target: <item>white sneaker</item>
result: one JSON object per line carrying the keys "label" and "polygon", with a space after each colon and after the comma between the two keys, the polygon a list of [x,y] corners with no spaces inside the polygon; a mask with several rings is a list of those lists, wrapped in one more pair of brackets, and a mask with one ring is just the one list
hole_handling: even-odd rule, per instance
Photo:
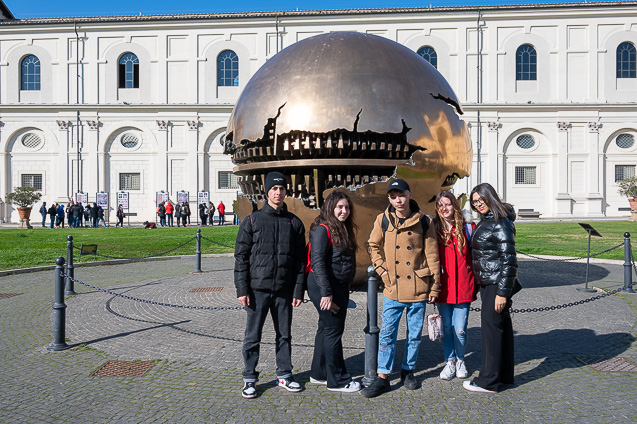
{"label": "white sneaker", "polygon": [[357,392],[361,390],[361,386],[359,382],[353,380],[343,387],[331,388],[328,387],[328,390],[333,391],[346,392],[348,393]]}
{"label": "white sneaker", "polygon": [[448,361],[446,365],[440,374],[440,378],[444,380],[450,380],[455,376],[456,372],[456,367],[454,362],[452,361]]}
{"label": "white sneaker", "polygon": [[463,386],[466,390],[474,392],[485,393],[497,393],[497,392],[490,390],[485,389],[476,385],[471,381],[467,380],[463,382]]}
{"label": "white sneaker", "polygon": [[468,378],[468,372],[466,368],[464,360],[457,360],[456,365],[456,377],[460,379],[464,379]]}
{"label": "white sneaker", "polygon": [[310,377],[310,383],[324,385],[328,384],[326,380],[322,380],[316,379],[312,377]]}

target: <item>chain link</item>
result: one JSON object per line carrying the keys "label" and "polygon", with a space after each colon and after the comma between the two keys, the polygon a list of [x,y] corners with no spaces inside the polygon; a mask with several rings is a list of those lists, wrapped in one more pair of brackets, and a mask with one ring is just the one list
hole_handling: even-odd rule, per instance
{"label": "chain link", "polygon": [[[124,259],[133,261],[136,260],[141,260],[150,258],[155,257],[162,256],[177,250],[185,246],[195,240],[197,240],[195,236],[184,243],[171,249],[167,251],[151,255],[140,257],[136,257],[132,258],[112,256],[96,253],[93,255],[109,259]],[[81,251],[81,248],[74,245],[73,248]],[[92,252],[88,255],[93,254]]]}
{"label": "chain link", "polygon": [[235,246],[231,246],[220,243],[216,241],[215,241],[203,236],[201,236],[201,238],[215,244],[231,249],[235,249]]}
{"label": "chain link", "polygon": [[[101,292],[114,296],[128,300],[143,303],[160,306],[196,310],[212,310],[216,311],[241,310],[244,308],[240,306],[231,307],[231,306],[226,307],[220,306],[202,306],[180,305],[138,298],[115,292],[111,290],[100,288],[89,283],[84,282],[75,278],[69,277],[71,281]],[[68,277],[64,272],[61,272],[63,278]]]}
{"label": "chain link", "polygon": [[[543,257],[537,256],[522,252],[516,249],[516,253],[532,258],[546,261],[561,262],[565,262],[578,260],[587,258],[587,256],[562,259],[551,259]],[[625,244],[620,242],[620,244],[600,252],[590,255],[590,259],[609,252],[621,247]]]}

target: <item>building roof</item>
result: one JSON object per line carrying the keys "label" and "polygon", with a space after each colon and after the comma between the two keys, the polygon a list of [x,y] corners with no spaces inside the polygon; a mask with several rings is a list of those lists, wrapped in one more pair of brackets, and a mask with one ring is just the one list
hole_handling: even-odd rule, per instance
{"label": "building roof", "polygon": [[[2,0],[0,0],[0,13],[5,19],[14,20],[15,18],[11,12]],[[1,21],[3,19],[1,18],[0,18]]]}
{"label": "building roof", "polygon": [[583,3],[561,3],[506,5],[469,6],[437,7],[376,8],[293,11],[268,11],[225,13],[171,14],[139,15],[70,17],[15,19],[4,3],[0,0],[0,10],[10,17],[10,20],[0,21],[0,25],[31,24],[48,24],[69,23],[130,22],[158,21],[205,20],[216,19],[272,18],[351,15],[384,14],[404,14],[454,12],[519,10],[537,9],[582,8],[628,6],[637,6],[637,0],[623,1],[602,1]]}

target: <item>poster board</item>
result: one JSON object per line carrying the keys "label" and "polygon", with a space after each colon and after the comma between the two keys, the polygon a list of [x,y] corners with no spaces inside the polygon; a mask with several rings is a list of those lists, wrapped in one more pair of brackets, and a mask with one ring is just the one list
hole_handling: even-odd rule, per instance
{"label": "poster board", "polygon": [[85,208],[88,204],[88,193],[77,192],[75,196],[76,197],[75,199],[76,203],[81,203]]}
{"label": "poster board", "polygon": [[117,192],[117,207],[119,207],[119,205],[122,205],[123,209],[127,211],[128,213],[129,205],[129,194],[128,192],[120,191],[121,192]]}
{"label": "poster board", "polygon": [[189,201],[189,192],[185,191],[178,191],[176,194],[177,202],[180,203],[184,203]]}

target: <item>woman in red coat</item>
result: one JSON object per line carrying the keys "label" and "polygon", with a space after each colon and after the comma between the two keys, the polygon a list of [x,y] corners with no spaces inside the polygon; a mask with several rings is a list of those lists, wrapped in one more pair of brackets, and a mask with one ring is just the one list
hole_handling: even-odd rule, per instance
{"label": "woman in red coat", "polygon": [[463,217],[458,200],[450,191],[443,191],[436,197],[436,211],[435,218],[438,242],[441,273],[440,279],[441,291],[437,300],[443,324],[443,336],[442,341],[446,364],[440,375],[442,380],[450,380],[455,376],[462,379],[468,378],[468,374],[464,361],[464,356],[467,340],[467,330],[468,316],[470,303],[476,299],[476,285],[471,263],[470,237],[475,225],[471,223],[466,223]]}

